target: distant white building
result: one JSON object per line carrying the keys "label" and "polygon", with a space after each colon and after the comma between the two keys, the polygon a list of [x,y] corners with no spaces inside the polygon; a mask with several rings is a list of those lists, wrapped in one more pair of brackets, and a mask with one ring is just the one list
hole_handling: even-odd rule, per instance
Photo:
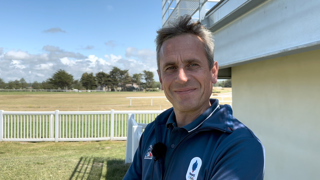
{"label": "distant white building", "polygon": [[320,0],[314,0],[305,1],[299,0],[222,0],[209,10],[202,9],[207,1],[203,0],[198,1],[186,0],[173,1],[163,0],[163,25],[166,25],[167,21],[178,15],[179,8],[191,8],[192,3],[198,2],[198,8],[194,9],[193,17],[199,17],[204,24],[211,30],[215,38],[215,59],[220,65],[219,78],[232,78],[232,102],[235,116],[253,130],[265,146],[266,154],[265,180],[284,179],[319,179],[318,170],[320,166],[320,128],[320,80]]}
{"label": "distant white building", "polygon": [[131,83],[133,84],[126,84],[126,90],[129,91],[134,91],[139,90],[139,86],[135,83]]}

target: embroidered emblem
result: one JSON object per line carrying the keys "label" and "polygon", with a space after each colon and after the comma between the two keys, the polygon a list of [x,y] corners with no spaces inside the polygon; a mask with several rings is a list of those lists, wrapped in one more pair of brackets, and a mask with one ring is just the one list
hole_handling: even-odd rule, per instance
{"label": "embroidered emblem", "polygon": [[144,159],[152,159],[153,157],[153,155],[151,151],[152,151],[152,145],[150,145],[146,154],[145,155]]}
{"label": "embroidered emblem", "polygon": [[200,169],[202,165],[202,160],[198,157],[194,157],[190,162],[187,173],[186,174],[186,180],[196,180],[198,176]]}

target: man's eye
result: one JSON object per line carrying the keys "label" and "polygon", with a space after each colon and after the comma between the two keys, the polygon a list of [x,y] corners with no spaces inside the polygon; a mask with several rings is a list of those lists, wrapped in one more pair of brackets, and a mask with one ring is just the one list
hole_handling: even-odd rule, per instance
{"label": "man's eye", "polygon": [[170,66],[165,69],[167,70],[174,70],[176,68],[174,66]]}
{"label": "man's eye", "polygon": [[195,67],[200,66],[198,64],[194,63],[192,64],[190,64],[189,67]]}

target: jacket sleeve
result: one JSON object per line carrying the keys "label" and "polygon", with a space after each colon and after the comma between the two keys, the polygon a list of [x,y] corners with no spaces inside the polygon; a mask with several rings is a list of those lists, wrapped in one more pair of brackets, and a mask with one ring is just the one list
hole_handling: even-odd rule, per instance
{"label": "jacket sleeve", "polygon": [[142,145],[143,134],[140,139],[139,145],[135,153],[133,161],[125,175],[123,179],[124,180],[141,180],[142,178],[142,159],[141,154],[142,148],[141,143]]}
{"label": "jacket sleeve", "polygon": [[212,172],[211,180],[225,180],[229,179],[246,180],[262,180],[264,175],[264,148],[258,139],[252,138],[241,138],[231,141],[233,142],[228,142],[225,146],[220,148],[221,150],[216,160],[215,165]]}

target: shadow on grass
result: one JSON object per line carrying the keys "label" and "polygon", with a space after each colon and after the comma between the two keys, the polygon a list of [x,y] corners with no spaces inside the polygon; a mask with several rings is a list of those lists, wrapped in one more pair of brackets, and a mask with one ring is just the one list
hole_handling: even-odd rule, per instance
{"label": "shadow on grass", "polygon": [[98,157],[81,157],[70,178],[70,180],[95,180],[106,179],[111,180],[109,179],[115,180],[119,179],[120,180],[122,179],[130,165],[131,164],[125,164],[123,160]]}

